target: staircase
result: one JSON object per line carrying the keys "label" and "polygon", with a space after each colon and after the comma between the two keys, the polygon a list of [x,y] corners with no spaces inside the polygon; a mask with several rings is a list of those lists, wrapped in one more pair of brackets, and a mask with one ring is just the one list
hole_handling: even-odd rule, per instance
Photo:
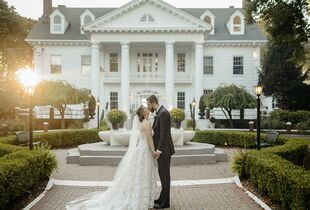
{"label": "staircase", "polygon": [[[103,142],[88,144],[81,145],[77,148],[69,150],[67,155],[66,160],[68,164],[78,164],[82,166],[101,165],[117,166],[126,152],[128,147],[120,146],[111,146]],[[215,148],[215,146],[210,144],[205,144],[192,142],[188,142],[188,143],[182,146],[175,146],[176,153],[172,156],[171,165],[174,166],[180,165],[199,164],[214,164],[217,162],[225,162],[229,159],[222,149]]]}

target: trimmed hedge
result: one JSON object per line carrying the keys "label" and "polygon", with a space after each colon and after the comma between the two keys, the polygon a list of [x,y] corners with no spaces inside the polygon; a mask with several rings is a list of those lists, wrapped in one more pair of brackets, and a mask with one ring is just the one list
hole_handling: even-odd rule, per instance
{"label": "trimmed hedge", "polygon": [[247,178],[257,187],[259,191],[267,195],[272,199],[280,202],[282,206],[282,209],[305,210],[309,208],[310,204],[310,172],[295,164],[300,164],[308,150],[308,143],[302,139],[285,139],[286,141],[285,145],[263,149],[260,151],[254,151],[242,152],[235,159],[233,169],[236,172],[242,177]]}
{"label": "trimmed hedge", "polygon": [[48,143],[52,148],[56,148],[67,147],[77,146],[81,144],[92,143],[100,141],[100,139],[98,135],[99,129],[76,129],[74,130],[66,130],[56,131],[44,133],[36,133],[35,136],[35,140],[44,143]]}
{"label": "trimmed hedge", "polygon": [[[42,143],[48,143],[52,148],[56,148],[67,147],[77,146],[81,144],[92,143],[100,141],[100,139],[98,135],[98,132],[102,130],[98,129],[71,129],[73,130],[68,130],[52,131],[45,133],[42,132],[38,133],[34,133],[34,141],[38,141]],[[0,137],[0,143],[5,143],[10,144],[17,145],[18,143],[16,136],[9,136],[5,137]]]}
{"label": "trimmed hedge", "polygon": [[[256,133],[252,132],[229,131],[196,131],[196,133],[192,141],[196,142],[213,144],[217,146],[227,146],[242,147],[246,147],[246,148],[250,147],[254,147],[256,146],[255,141],[256,143]],[[261,133],[261,141],[265,138],[265,134]]]}
{"label": "trimmed hedge", "polygon": [[43,180],[50,176],[52,172],[57,166],[56,157],[49,150],[43,149],[38,149],[30,151],[28,149],[10,145],[6,145],[0,144],[0,150],[8,153],[0,158],[0,209],[7,209],[8,205],[16,200],[20,197],[24,195],[30,188],[38,184],[40,180]]}

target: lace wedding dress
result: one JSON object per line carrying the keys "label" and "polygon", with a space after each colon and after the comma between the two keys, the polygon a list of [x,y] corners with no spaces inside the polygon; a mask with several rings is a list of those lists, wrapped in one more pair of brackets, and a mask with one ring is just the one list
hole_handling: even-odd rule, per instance
{"label": "lace wedding dress", "polygon": [[148,144],[145,132],[140,132],[139,126],[140,124],[136,118],[135,118],[131,136],[130,139],[130,144],[127,152],[119,165],[115,176],[113,180],[113,185],[104,192],[97,192],[83,196],[74,201],[66,204],[66,209],[71,210],[146,210],[153,207],[156,190],[156,174],[153,156]]}

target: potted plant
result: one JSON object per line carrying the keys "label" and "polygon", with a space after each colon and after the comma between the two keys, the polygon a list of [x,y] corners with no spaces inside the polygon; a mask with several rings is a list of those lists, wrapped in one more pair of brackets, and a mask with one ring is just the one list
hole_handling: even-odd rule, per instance
{"label": "potted plant", "polygon": [[125,112],[121,111],[122,116],[121,123],[120,121],[119,127],[122,128],[124,127],[124,122],[126,122],[128,118],[127,114]]}
{"label": "potted plant", "polygon": [[119,122],[120,124],[123,118],[122,111],[121,111],[117,109],[112,109],[107,115],[107,119],[111,122],[112,125],[112,129],[117,130],[118,128]]}
{"label": "potted plant", "polygon": [[211,123],[210,126],[210,128],[214,129],[215,127],[216,120],[215,117],[211,116],[213,117],[209,117],[211,118],[209,119]]}
{"label": "potted plant", "polygon": [[181,125],[181,123],[185,118],[185,114],[183,109],[182,109],[175,108],[171,110],[170,113],[172,121],[174,122],[175,128],[178,128],[179,129]]}

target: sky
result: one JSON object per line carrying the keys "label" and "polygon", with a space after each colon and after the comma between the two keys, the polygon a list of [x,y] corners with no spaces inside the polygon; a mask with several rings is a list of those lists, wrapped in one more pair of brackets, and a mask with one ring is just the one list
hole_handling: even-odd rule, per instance
{"label": "sky", "polygon": [[[242,0],[163,0],[166,2],[176,7],[183,8],[228,8],[229,6],[233,6],[238,8],[242,8]],[[22,16],[34,19],[38,19],[42,15],[43,11],[43,0],[6,0],[10,6],[14,6],[17,12]],[[129,2],[131,0],[53,0],[53,6],[56,7],[59,5],[64,5],[68,7],[119,7]]]}

